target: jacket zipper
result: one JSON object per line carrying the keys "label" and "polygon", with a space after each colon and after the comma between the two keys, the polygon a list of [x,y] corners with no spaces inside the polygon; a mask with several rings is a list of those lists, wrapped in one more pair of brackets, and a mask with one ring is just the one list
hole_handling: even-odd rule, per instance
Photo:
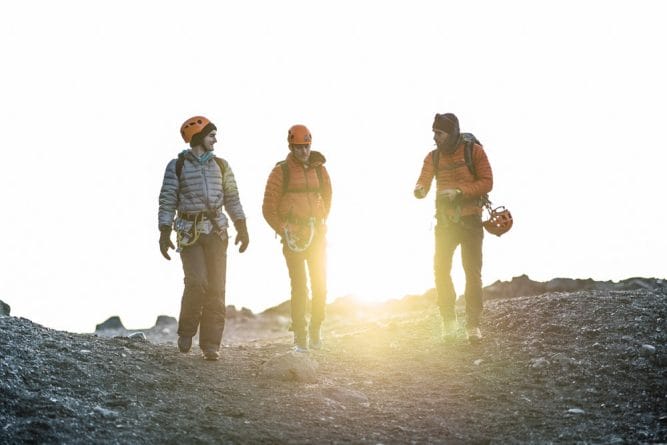
{"label": "jacket zipper", "polygon": [[201,166],[201,171],[205,196],[205,200],[206,210],[207,212],[210,208],[209,196],[208,191],[208,185],[205,172],[205,166],[203,163]]}

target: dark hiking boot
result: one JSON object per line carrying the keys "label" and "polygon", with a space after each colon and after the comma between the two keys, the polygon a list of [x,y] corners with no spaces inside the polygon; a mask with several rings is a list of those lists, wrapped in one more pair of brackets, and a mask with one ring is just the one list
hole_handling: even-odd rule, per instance
{"label": "dark hiking boot", "polygon": [[190,351],[192,343],[192,337],[186,336],[179,336],[177,342],[178,348],[181,353],[187,353]]}
{"label": "dark hiking boot", "polygon": [[314,350],[318,350],[322,349],[323,343],[322,345],[321,331],[320,327],[315,328],[314,330],[311,326],[309,338],[309,347]]}
{"label": "dark hiking boot", "polygon": [[203,356],[205,360],[210,361],[215,361],[219,360],[220,356],[220,355],[217,349],[213,347],[208,347],[203,349]]}
{"label": "dark hiking boot", "polygon": [[458,327],[458,323],[456,318],[452,319],[443,320],[442,325],[442,341],[446,343],[452,342],[456,340]]}
{"label": "dark hiking boot", "polygon": [[467,337],[469,342],[474,345],[479,344],[482,340],[482,335],[480,330],[479,327],[470,327],[466,329]]}

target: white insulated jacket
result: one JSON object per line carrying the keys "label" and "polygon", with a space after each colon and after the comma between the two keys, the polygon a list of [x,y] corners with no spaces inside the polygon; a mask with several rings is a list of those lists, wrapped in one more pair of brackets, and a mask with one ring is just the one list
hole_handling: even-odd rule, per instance
{"label": "white insulated jacket", "polygon": [[[205,153],[199,159],[188,149],[184,155],[184,164],[179,178],[176,173],[176,167],[177,159],[172,159],[167,165],[159,197],[158,225],[172,227],[187,238],[187,234],[191,232],[193,222],[178,217],[177,212],[191,214],[210,211],[215,213],[218,226],[223,230],[230,226],[227,215],[222,211],[223,207],[233,222],[246,218],[240,201],[238,189],[233,172],[227,161],[223,160],[224,170],[223,172],[211,154]],[[197,225],[201,233],[209,233],[214,230],[213,225],[207,218]]]}

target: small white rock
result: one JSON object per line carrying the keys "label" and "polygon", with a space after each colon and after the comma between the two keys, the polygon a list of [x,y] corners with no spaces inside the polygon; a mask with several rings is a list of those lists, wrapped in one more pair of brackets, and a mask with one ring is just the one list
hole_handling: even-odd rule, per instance
{"label": "small white rock", "polygon": [[147,339],[146,335],[142,332],[136,332],[129,335],[129,339],[143,341],[147,340]]}
{"label": "small white rock", "polygon": [[93,412],[94,411],[105,417],[109,418],[110,417],[115,417],[119,414],[118,413],[112,410],[106,409],[102,407],[98,406],[97,406],[93,408]]}
{"label": "small white rock", "polygon": [[535,359],[531,359],[530,366],[532,368],[538,369],[543,368],[548,365],[549,365],[549,362],[543,357],[542,357]]}
{"label": "small white rock", "polygon": [[651,355],[655,354],[656,350],[657,349],[653,346],[648,344],[643,344],[641,347],[641,351],[642,355]]}

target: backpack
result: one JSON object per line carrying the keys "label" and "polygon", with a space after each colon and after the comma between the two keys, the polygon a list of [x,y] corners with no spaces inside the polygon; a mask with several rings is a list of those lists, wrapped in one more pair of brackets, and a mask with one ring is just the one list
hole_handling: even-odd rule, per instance
{"label": "backpack", "polygon": [[[182,171],[184,166],[185,158],[185,153],[179,153],[176,164],[175,168],[177,177],[180,179]],[[225,168],[225,164],[224,159],[213,156],[214,161],[215,160],[219,167],[222,175],[224,176]]]}
{"label": "backpack", "polygon": [[[321,193],[322,184],[323,184],[321,165],[319,165],[314,168],[316,168],[316,172],[318,179],[318,187],[314,189],[309,188],[305,188],[294,190],[289,190],[289,192],[294,193],[301,193],[314,192]],[[284,195],[288,192],[290,175],[289,168],[286,159],[275,164],[281,166],[283,177],[283,187],[282,191]]]}

